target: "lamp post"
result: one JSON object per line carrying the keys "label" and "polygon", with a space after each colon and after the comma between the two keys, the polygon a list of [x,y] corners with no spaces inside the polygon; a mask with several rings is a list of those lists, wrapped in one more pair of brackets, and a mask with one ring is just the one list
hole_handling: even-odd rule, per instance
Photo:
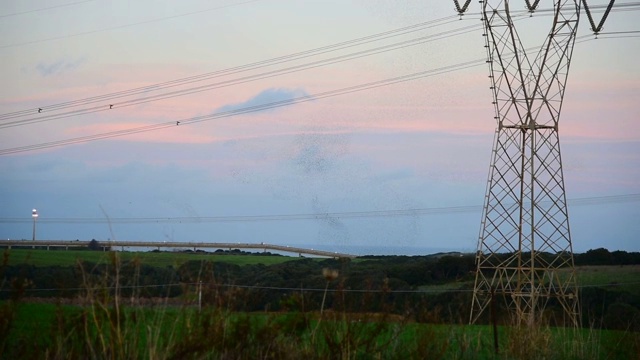
{"label": "lamp post", "polygon": [[32,210],[33,226],[33,239],[31,240],[35,241],[36,237],[36,221],[38,217],[38,214],[36,209],[34,209]]}

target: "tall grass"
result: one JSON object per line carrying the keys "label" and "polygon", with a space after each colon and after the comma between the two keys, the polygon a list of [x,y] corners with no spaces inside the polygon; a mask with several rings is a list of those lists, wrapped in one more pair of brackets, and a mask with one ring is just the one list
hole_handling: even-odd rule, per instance
{"label": "tall grass", "polygon": [[[198,286],[185,286],[179,303],[168,296],[153,301],[143,299],[135,289],[140,263],[135,258],[124,264],[118,253],[110,253],[107,268],[86,268],[86,263],[78,263],[78,269],[83,275],[82,294],[69,305],[62,302],[47,307],[54,310],[49,318],[36,322],[37,313],[46,307],[24,301],[24,290],[28,285],[18,279],[0,280],[11,282],[14,296],[0,304],[0,358],[89,359],[608,359],[613,358],[640,359],[640,334],[631,332],[607,332],[589,329],[538,327],[500,327],[500,352],[494,352],[490,328],[486,326],[438,325],[419,323],[416,318],[437,319],[439,310],[424,309],[425,314],[407,314],[403,316],[391,313],[392,304],[388,292],[388,285],[383,279],[381,288],[373,290],[360,301],[382,304],[382,311],[375,313],[351,313],[346,311],[347,292],[342,291],[337,272],[325,271],[324,276],[327,283],[320,306],[308,301],[304,294],[292,294],[283,300],[288,310],[280,313],[239,311],[249,295],[246,289],[222,288],[209,263],[204,263],[195,275]],[[34,327],[23,326],[25,318],[33,320]],[[335,291],[327,292],[331,282],[337,282]]]}

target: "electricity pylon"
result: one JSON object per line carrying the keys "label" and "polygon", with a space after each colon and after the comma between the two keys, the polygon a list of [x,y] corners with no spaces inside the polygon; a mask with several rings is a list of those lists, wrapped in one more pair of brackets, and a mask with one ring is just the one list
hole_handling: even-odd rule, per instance
{"label": "electricity pylon", "polygon": [[[534,325],[542,320],[545,307],[551,301],[557,302],[564,310],[564,317],[568,323],[577,326],[580,322],[577,290],[560,149],[558,125],[580,12],[580,0],[555,0],[552,26],[542,45],[533,50],[524,48],[514,22],[514,16],[508,0],[481,0],[485,40],[497,126],[476,258],[477,267],[470,322],[474,324],[495,298],[505,298],[514,324]],[[532,13],[538,5],[538,0],[532,4],[525,2]]]}

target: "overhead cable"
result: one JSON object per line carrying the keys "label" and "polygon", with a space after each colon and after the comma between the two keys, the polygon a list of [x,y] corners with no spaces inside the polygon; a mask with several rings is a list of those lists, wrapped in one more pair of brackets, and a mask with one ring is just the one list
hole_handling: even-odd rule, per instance
{"label": "overhead cable", "polygon": [[46,11],[64,7],[67,7],[82,4],[84,3],[96,1],[97,0],[85,0],[83,1],[75,1],[77,2],[63,4],[36,9],[24,11],[5,14],[0,15],[0,18],[4,18],[23,15],[38,12]]}
{"label": "overhead cable", "polygon": [[[455,206],[428,208],[364,211],[288,214],[262,215],[219,216],[161,217],[147,217],[141,218],[137,217],[81,218],[39,218],[38,223],[63,224],[101,224],[105,223],[122,224],[186,223],[217,223],[250,222],[290,221],[336,219],[349,219],[391,217],[411,217],[458,213],[469,213],[480,212],[484,207],[480,205],[468,205],[466,206]],[[640,194],[625,194],[617,195],[577,198],[568,200],[568,204],[574,206],[587,206],[639,202]],[[31,216],[23,218],[0,218],[0,223],[32,223]],[[544,207],[545,201],[538,204]]]}
{"label": "overhead cable", "polygon": [[[444,32],[403,41],[320,60],[246,76],[187,88],[158,94],[114,102],[110,104],[96,105],[66,112],[37,116],[24,119],[10,121],[10,116],[4,119],[0,119],[0,129],[37,123],[93,113],[148,103],[212,90],[283,75],[316,68],[401,49],[468,33],[481,28],[480,24],[465,27]],[[167,85],[155,90],[166,89],[185,84],[203,81],[203,78],[185,83]],[[75,107],[93,104],[105,99],[99,99],[71,105],[64,107]],[[37,112],[49,110],[53,107],[42,107]],[[243,72],[254,69],[246,69],[231,73],[225,75]],[[127,97],[132,95],[127,94],[118,97]],[[222,76],[211,76],[209,79]]]}
{"label": "overhead cable", "polygon": [[[220,70],[135,88],[56,104],[43,105],[38,108],[27,109],[10,113],[0,114],[0,121],[17,117],[36,114],[39,109],[45,111],[56,110],[101,102],[105,102],[124,97],[147,93],[177,86],[185,85],[257,69],[298,60],[366,44],[399,36],[455,22],[450,20],[456,16],[450,16],[445,18],[425,22],[378,33],[329,45],[290,54],[273,58]],[[437,36],[445,35],[449,32],[445,32],[432,35]]]}
{"label": "overhead cable", "polygon": [[[242,5],[263,0],[251,0],[233,4],[229,4],[212,8],[195,11],[159,18],[133,23],[116,26],[100,29],[70,34],[54,37],[17,43],[0,45],[0,49],[25,46],[26,45],[31,45],[46,42],[59,40],[86,35],[136,26],[146,24],[159,22],[173,19],[188,16],[212,11],[230,7]],[[46,10],[57,7],[64,6],[64,5],[63,5],[26,12],[24,13]],[[89,0],[70,4],[73,5],[84,2],[93,1],[96,0]],[[19,15],[23,13],[19,13],[17,14],[9,14],[5,16]]]}
{"label": "overhead cable", "polygon": [[[372,42],[367,40],[379,38],[378,40],[422,30],[451,23],[456,15],[445,17],[384,32],[335,44],[257,62],[227,69],[202,74],[136,88],[57,104],[45,105],[35,108],[0,114],[0,122],[18,117],[29,116],[44,111],[56,110],[110,100],[132,95],[146,93],[160,90],[164,88],[178,86],[238,72],[252,70],[260,67],[277,64],[302,58],[325,53],[329,50],[333,51],[342,49],[346,46],[350,47]],[[640,10],[640,2],[633,3],[625,3],[616,5],[612,11],[623,10],[618,8],[632,7],[626,10]],[[105,110],[114,104],[108,103],[100,107],[68,114],[69,115],[86,113],[92,110]],[[552,12],[554,9],[538,9],[538,13]],[[515,17],[526,15],[527,11],[515,12]],[[592,6],[592,11],[602,8],[602,6]]]}
{"label": "overhead cable", "polygon": [[5,155],[87,142],[164,129],[170,128],[179,125],[185,125],[250,113],[307,102],[319,99],[347,94],[413,80],[471,68],[486,63],[484,58],[475,60],[397,77],[315,94],[302,96],[291,99],[252,106],[229,111],[218,112],[211,114],[184,119],[146,125],[132,128],[66,139],[9,148],[0,149],[0,156]]}
{"label": "overhead cable", "polygon": [[212,114],[153,124],[126,129],[48,142],[2,149],[0,151],[0,155],[6,155],[35,150],[74,144],[128,135],[186,125],[250,113],[312,101],[325,98],[339,96],[390,85],[466,69],[484,64],[484,59],[479,59],[405,75],[348,87],[309,95],[301,96],[295,98],[246,107],[234,110],[217,112]]}

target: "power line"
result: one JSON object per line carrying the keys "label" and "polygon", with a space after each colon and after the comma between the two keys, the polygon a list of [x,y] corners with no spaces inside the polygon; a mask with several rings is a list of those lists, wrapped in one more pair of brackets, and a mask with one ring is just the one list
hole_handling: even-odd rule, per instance
{"label": "power line", "polygon": [[12,13],[0,15],[0,18],[5,18],[14,16],[18,16],[32,13],[45,11],[59,8],[72,6],[95,1],[97,0],[85,0],[83,1],[79,1],[71,3],[61,4],[59,5],[36,9],[19,12]]}
{"label": "power line", "polygon": [[[469,213],[478,212],[483,209],[483,205],[468,205],[466,206],[458,206],[389,210],[316,213],[261,215],[221,216],[195,217],[165,217],[139,218],[131,217],[123,218],[111,217],[107,219],[103,218],[39,218],[37,222],[56,224],[101,224],[106,223],[129,224],[176,223],[213,223],[246,222],[295,221],[303,220],[348,219],[387,217],[424,216],[457,213]],[[586,206],[636,202],[640,201],[640,193],[634,194],[615,195],[569,199],[568,204],[575,206]],[[0,218],[0,223],[30,223],[33,219],[29,218]]]}
{"label": "power line", "polygon": [[401,76],[367,83],[329,91],[254,106],[246,107],[235,110],[219,112],[213,114],[154,124],[121,130],[90,135],[61,140],[4,149],[0,150],[0,155],[6,155],[35,150],[74,144],[122,136],[169,128],[178,125],[182,126],[207,121],[276,108],[332,97],[344,95],[362,91],[405,82],[475,67],[484,64],[484,59],[480,59],[423,71]]}
{"label": "power line", "polygon": [[260,111],[302,103],[324,98],[338,96],[418,79],[466,69],[480,65],[485,62],[484,58],[475,60],[397,77],[359,85],[324,92],[316,94],[303,96],[291,99],[242,108],[230,111],[218,112],[213,114],[147,125],[133,128],[78,137],[62,140],[3,149],[0,150],[0,156],[4,155],[49,148],[105,139],[163,129],[169,128],[178,125],[186,125]]}
{"label": "power line", "polygon": [[[372,42],[370,41],[363,42],[363,41],[377,38],[384,39],[389,38],[392,33],[394,36],[403,35],[411,32],[423,30],[428,28],[445,25],[456,21],[449,21],[458,17],[455,15],[445,17],[392,30],[372,35],[314,49],[248,64],[228,69],[188,77],[118,92],[63,103],[44,106],[37,108],[24,110],[0,115],[0,120],[29,115],[42,111],[58,109],[74,106],[119,98],[122,96],[161,90],[166,87],[172,87],[221,76],[223,74],[236,73],[240,70],[244,71],[256,69],[256,66],[262,67],[268,64],[272,65],[282,63],[282,60],[290,61],[294,58],[306,57],[313,56],[310,54],[326,53],[328,49],[338,50],[343,49],[345,45],[354,46],[358,43],[362,44]],[[640,7],[640,2],[627,4],[616,5],[612,11],[615,11],[617,7],[628,6],[633,6]],[[514,15],[517,17],[529,17],[529,11],[523,11]],[[543,13],[552,11],[552,9],[541,9],[537,11]],[[103,109],[106,109],[103,104]]]}
{"label": "power line", "polygon": [[640,31],[635,30],[637,31],[618,31],[604,32],[597,34],[600,35],[611,35],[630,34],[639,34],[640,32]]}
{"label": "power line", "polygon": [[[231,80],[156,95],[149,97],[128,100],[120,103],[119,106],[128,106],[175,97],[256,80],[334,63],[415,45],[430,41],[473,31],[477,26],[462,27],[431,35],[327,59]],[[0,155],[8,154],[115,137],[167,128],[176,124],[187,124],[192,123],[290,105],[315,99],[343,94],[396,83],[395,78],[380,81],[388,84],[365,84],[281,102],[276,102],[233,111],[151,125],[69,139],[0,150]],[[372,38],[382,36],[386,38],[400,34],[416,31],[416,27],[428,25],[432,27],[443,25],[436,23],[446,21],[447,17],[440,19],[336,44],[291,55],[215,72],[125,91],[116,94],[113,96],[128,96],[131,91],[147,91],[162,86],[171,87],[180,82],[185,83],[200,81],[203,76],[211,76],[216,77],[225,72],[232,70],[240,72],[253,65],[261,67],[274,60],[281,62],[292,61],[286,57],[299,56],[295,59],[317,55],[319,49],[326,52],[335,50],[336,46],[351,47],[378,40]],[[59,114],[55,114],[39,118],[32,118],[3,123],[0,127],[10,127],[64,118],[99,111],[104,111],[104,106],[77,110]],[[101,96],[59,104],[51,107],[77,106],[84,101],[91,104],[113,94],[108,94]],[[457,64],[445,72],[461,70],[468,67]],[[0,116],[2,118],[21,116],[21,111]],[[408,75],[422,77],[417,73]],[[438,73],[442,69],[434,69]],[[625,32],[626,35],[635,31]],[[469,61],[466,65],[472,66]],[[408,81],[414,79],[402,79]]]}
{"label": "power line", "polygon": [[[146,93],[206,80],[226,75],[257,69],[265,66],[278,64],[364,44],[384,39],[451,23],[456,21],[450,21],[458,16],[450,16],[376,34],[335,44],[245,65],[170,81],[98,96],[9,113],[1,114],[0,121],[38,114],[43,111],[59,110],[65,108],[93,104],[104,101],[117,99],[123,97]],[[0,125],[0,127],[10,127],[24,123],[34,123],[96,112],[109,110],[115,105],[119,107],[128,106],[180,96],[213,89],[220,84],[211,84],[199,89],[184,89],[174,93],[155,95],[142,100],[136,99],[114,104],[113,102],[85,109],[21,120]],[[466,27],[435,34],[431,37],[444,36],[435,40],[446,38],[448,34],[466,29],[471,29],[476,27]],[[405,45],[410,46],[422,44],[418,39],[426,39],[427,37],[411,40],[414,43]],[[369,49],[370,55],[385,52],[378,49]],[[333,64],[335,59],[324,59],[324,65]],[[338,60],[345,61],[361,57],[351,54],[339,57],[356,56],[349,59]],[[252,75],[253,80],[261,79],[264,74]],[[516,17],[528,17],[528,12],[524,11]],[[297,71],[305,70],[312,67],[297,66]],[[232,81],[226,81],[224,86],[234,85]],[[288,69],[282,69],[280,74],[289,73]],[[387,46],[400,46],[401,42]],[[623,4],[623,5],[637,6],[633,4]],[[386,51],[398,50],[394,48]],[[538,10],[543,13],[547,10]],[[279,74],[271,74],[275,76]]]}
{"label": "power line", "polygon": [[[216,10],[224,8],[242,5],[263,0],[251,0],[244,2],[184,13],[166,17],[159,18],[100,29],[70,34],[54,37],[23,42],[11,44],[0,45],[0,49],[7,48],[24,46],[76,37],[126,28],[174,19]],[[640,7],[640,2],[634,2],[630,3],[614,4],[610,12],[627,11],[636,11],[635,7]],[[23,12],[3,15],[0,15],[0,18],[25,14],[35,12],[53,9],[59,7],[74,5],[96,0],[86,0],[77,2]],[[591,13],[602,12],[606,9],[605,5],[590,6]],[[550,7],[545,9],[536,9],[535,14],[546,14],[554,12]],[[516,14],[531,14],[527,9],[520,12],[513,12]],[[465,15],[480,15],[480,13],[468,13]],[[458,15],[453,16],[458,18]]]}
{"label": "power line", "polygon": [[[637,11],[640,6],[640,2],[636,2],[614,3],[612,8],[610,12],[618,12]],[[517,15],[525,14],[525,13],[529,16],[535,17],[538,14],[545,14],[552,13],[556,10],[553,8],[540,8],[533,11],[525,10],[512,12]],[[592,13],[601,12],[605,12],[609,5],[599,4],[601,5],[597,5],[589,6],[589,8]],[[478,11],[474,13],[465,13],[464,16],[473,15],[484,15]]]}
{"label": "power line", "polygon": [[348,94],[394,84],[466,69],[481,65],[484,61],[484,59],[477,60],[411,74],[389,79],[349,87],[296,98],[253,106],[230,111],[220,112],[208,115],[144,126],[116,131],[108,132],[85,136],[31,145],[9,148],[0,150],[0,156],[35,150],[74,144],[111,138],[169,128],[179,124],[184,125],[255,112],[302,103],[324,98]]}
{"label": "power line", "polygon": [[[218,10],[225,8],[237,6],[260,1],[263,0],[250,0],[238,3],[225,5],[212,8],[189,12],[171,16],[133,23],[123,25],[100,29],[77,33],[54,37],[11,44],[0,45],[0,49],[25,46],[26,45],[31,45],[46,42],[59,40],[81,36],[120,29],[132,27],[146,24],[159,22],[173,19],[198,14]],[[51,9],[56,7],[52,7],[28,12],[32,12]],[[70,4],[72,5],[95,0],[88,0]],[[13,16],[11,13],[5,16]]]}
{"label": "power line", "polygon": [[[11,115],[1,120],[0,129],[26,125],[61,119],[103,111],[108,111],[114,108],[128,107],[212,90],[246,83],[334,64],[401,49],[468,33],[480,28],[480,25],[472,25],[461,28],[403,41],[320,60],[232,79],[173,91],[116,102],[112,102],[109,106],[103,105],[97,105],[86,108],[48,115],[40,116],[20,120],[6,121]],[[203,78],[175,84],[170,84],[155,88],[153,91],[171,88],[176,86],[203,81]],[[104,100],[104,98],[66,106],[57,106],[56,109],[93,104]],[[245,69],[211,77],[206,79],[217,78],[226,75],[244,72],[266,66],[260,66],[255,68]],[[287,62],[321,54],[329,51],[282,61]],[[132,95],[132,93],[109,98],[111,100]],[[37,110],[48,110],[53,107],[45,107]],[[146,91],[136,91],[135,94],[148,92]],[[363,44],[363,43],[347,46],[351,47]],[[17,117],[23,115],[12,116]]]}
{"label": "power line", "polygon": [[602,39],[618,39],[635,38],[640,38],[640,34],[635,34],[637,35],[626,35],[610,36],[606,36],[600,38]]}
{"label": "power line", "polygon": [[[62,109],[117,99],[123,97],[147,93],[177,86],[199,82],[228,75],[235,74],[302,59],[379,41],[456,22],[451,20],[456,16],[451,16],[391,30],[320,47],[243,65],[187,77],[116,92],[76,100],[8,113],[0,114],[0,121],[34,114],[41,110],[45,111]],[[446,31],[442,33],[433,35],[446,35]]]}
{"label": "power line", "polygon": [[0,156],[35,150],[74,144],[111,138],[169,128],[178,125],[187,125],[195,123],[255,112],[302,103],[324,98],[338,96],[418,79],[470,68],[481,65],[486,60],[482,59],[466,62],[402,76],[325,92],[312,95],[303,96],[291,99],[269,103],[201,116],[185,119],[154,124],[121,130],[90,135],[61,140],[4,149],[0,150]]}
{"label": "power line", "polygon": [[603,40],[610,39],[631,38],[635,38],[640,37],[640,31],[617,31],[613,32],[601,32],[597,34],[588,35],[584,35],[576,38],[576,44],[582,43],[584,42],[603,39]]}

